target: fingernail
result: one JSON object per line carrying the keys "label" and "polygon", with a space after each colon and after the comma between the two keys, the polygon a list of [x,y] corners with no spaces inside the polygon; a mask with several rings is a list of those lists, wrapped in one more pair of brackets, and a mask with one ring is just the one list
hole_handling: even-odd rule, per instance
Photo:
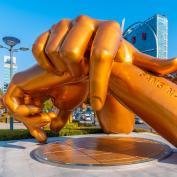
{"label": "fingernail", "polygon": [[91,105],[93,109],[97,111],[101,110],[103,105],[102,101],[100,97],[95,96],[93,97],[92,97],[90,101],[91,101]]}
{"label": "fingernail", "polygon": [[46,135],[42,133],[39,133],[37,137],[37,140],[41,143],[46,143],[47,137],[46,139]]}

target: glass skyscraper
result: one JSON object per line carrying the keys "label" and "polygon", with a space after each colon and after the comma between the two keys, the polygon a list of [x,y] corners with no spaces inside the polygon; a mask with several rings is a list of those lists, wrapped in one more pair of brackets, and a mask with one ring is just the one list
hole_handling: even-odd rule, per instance
{"label": "glass skyscraper", "polygon": [[[10,57],[8,56],[4,56],[3,71],[3,88],[2,88],[4,93],[6,92],[8,85],[10,81]],[[17,69],[16,61],[16,57],[13,57],[13,75],[16,73]]]}
{"label": "glass skyscraper", "polygon": [[166,16],[158,14],[157,14],[142,22],[137,22],[127,28],[124,33],[124,38],[130,42],[137,48],[142,52],[148,54],[152,56],[161,58],[165,59],[168,58],[168,20]]}

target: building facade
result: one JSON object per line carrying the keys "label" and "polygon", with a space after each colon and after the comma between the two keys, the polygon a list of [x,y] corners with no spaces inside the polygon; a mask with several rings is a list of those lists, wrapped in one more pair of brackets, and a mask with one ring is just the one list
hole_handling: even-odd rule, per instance
{"label": "building facade", "polygon": [[127,28],[123,34],[124,38],[130,42],[137,48],[142,52],[152,56],[164,59],[168,58],[168,20],[166,16],[158,14],[157,14],[142,22],[137,22]]}
{"label": "building facade", "polygon": [[[8,56],[4,56],[3,65],[3,73],[2,71],[3,76],[2,81],[3,79],[2,88],[4,93],[6,92],[8,85],[10,81],[10,57]],[[13,65],[12,74],[14,75],[17,71],[16,57],[13,57]]]}

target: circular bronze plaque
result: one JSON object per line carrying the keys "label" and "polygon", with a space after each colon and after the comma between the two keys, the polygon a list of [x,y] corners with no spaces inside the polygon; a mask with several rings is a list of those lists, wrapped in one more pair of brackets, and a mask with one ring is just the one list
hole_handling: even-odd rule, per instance
{"label": "circular bronze plaque", "polygon": [[152,140],[140,138],[126,137],[117,137],[104,136],[100,137],[95,137],[73,138],[68,138],[62,141],[58,141],[53,143],[44,145],[36,149],[32,153],[33,157],[38,160],[45,163],[50,163],[56,165],[60,164],[75,165],[95,165],[99,166],[108,165],[124,165],[145,162],[153,160],[159,160],[165,157],[171,153],[170,147],[159,142]]}

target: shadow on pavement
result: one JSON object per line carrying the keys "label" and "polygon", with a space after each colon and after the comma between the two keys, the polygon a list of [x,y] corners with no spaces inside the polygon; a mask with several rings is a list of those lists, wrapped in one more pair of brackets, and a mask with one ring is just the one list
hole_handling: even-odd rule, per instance
{"label": "shadow on pavement", "polygon": [[174,152],[168,157],[163,160],[160,161],[160,163],[174,164],[177,164],[177,151],[175,152]]}
{"label": "shadow on pavement", "polygon": [[[26,149],[26,147],[21,145],[18,144],[22,144],[26,142],[29,142],[33,144],[38,145],[40,146],[45,145],[45,144],[38,143],[35,139],[23,139],[19,140],[14,140],[0,141],[0,147],[19,149]],[[59,138],[57,137],[53,137],[49,139],[48,139],[46,144],[47,144],[53,142],[58,141]],[[60,141],[64,141],[69,138],[61,137],[60,136]]]}
{"label": "shadow on pavement", "polygon": [[17,141],[11,141],[13,142],[6,141],[2,141],[4,142],[0,142],[0,147],[10,148],[21,149],[25,149],[25,147],[20,145],[14,144],[13,143],[19,142]]}

